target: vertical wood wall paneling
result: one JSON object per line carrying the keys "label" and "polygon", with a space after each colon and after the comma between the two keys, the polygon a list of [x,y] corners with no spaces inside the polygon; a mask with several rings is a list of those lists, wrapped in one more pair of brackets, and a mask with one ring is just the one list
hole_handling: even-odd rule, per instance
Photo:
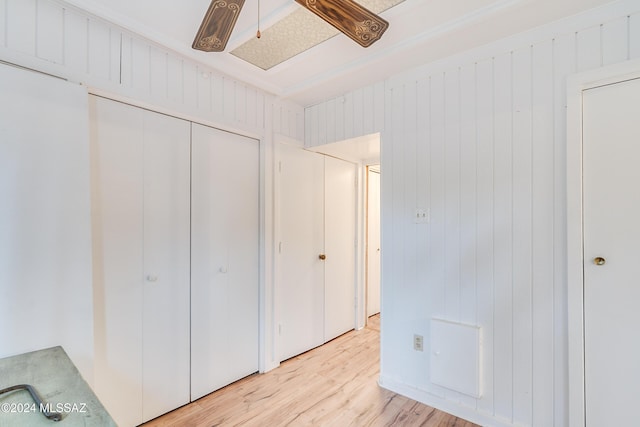
{"label": "vertical wood wall paneling", "polygon": [[326,102],[321,104],[317,105],[315,109],[316,113],[316,117],[314,125],[316,126],[317,139],[318,140],[314,142],[318,145],[322,145],[327,143],[327,129],[326,122],[327,110],[327,106]]}
{"label": "vertical wood wall paneling", "polygon": [[326,125],[324,126],[326,130],[326,136],[327,144],[331,142],[336,141],[336,105],[337,99],[331,99],[326,104]]}
{"label": "vertical wood wall paneling", "polygon": [[477,149],[477,230],[476,246],[477,256],[477,325],[482,327],[483,345],[483,357],[482,361],[483,385],[485,392],[478,404],[478,410],[492,414],[494,410],[494,383],[495,375],[501,371],[494,372],[494,321],[493,307],[494,299],[494,236],[494,178],[493,174],[494,148],[493,110],[494,96],[494,70],[492,58],[476,63],[476,80],[477,96],[475,100],[477,127],[476,139]]}
{"label": "vertical wood wall paneling", "polygon": [[554,395],[548,391],[553,390],[554,362],[554,330],[553,291],[554,281],[553,268],[555,260],[554,245],[554,203],[547,197],[554,192],[554,175],[553,171],[554,151],[553,56],[552,40],[533,45],[532,52],[532,193],[533,200],[532,213],[532,280],[533,334],[532,346],[533,352],[533,380],[532,385],[533,395],[533,425],[542,427],[554,424]]}
{"label": "vertical wood wall paneling", "polygon": [[602,41],[603,65],[607,65],[623,61],[629,59],[629,18],[625,16],[603,24],[602,29]]}
{"label": "vertical wood wall paneling", "polygon": [[88,73],[93,79],[97,79],[107,81],[111,80],[111,30],[107,25],[100,21],[92,19],[88,19]]}
{"label": "vertical wood wall paneling", "polygon": [[257,101],[257,90],[252,87],[246,87],[245,107],[246,111],[245,116],[245,122],[249,127],[254,129],[258,128],[257,119],[258,102]]}
{"label": "vertical wood wall paneling", "polygon": [[[336,116],[335,121],[335,141],[339,141],[345,139],[345,122],[346,118],[345,109],[345,102],[346,100],[344,96],[336,98],[335,103]],[[305,133],[307,130],[305,127]],[[384,101],[383,106],[384,108]]]}
{"label": "vertical wood wall paneling", "polygon": [[[387,231],[387,235],[391,238],[382,242],[382,251],[390,255],[386,261],[388,266],[386,270],[389,274],[385,275],[387,289],[395,291],[404,281],[404,259],[403,236],[404,202],[405,198],[404,189],[404,175],[400,170],[404,165],[404,159],[402,151],[395,146],[388,145],[383,147],[388,154],[382,154],[390,165],[389,174],[386,187],[388,200],[386,206],[383,229]],[[404,107],[404,88],[400,86],[392,89],[389,94],[392,113],[391,118],[393,131],[392,140],[403,140],[404,132],[403,121]],[[400,313],[407,309],[398,300],[390,298],[390,303],[384,307],[390,318],[401,318]],[[392,335],[386,337],[386,344],[391,348],[411,345],[403,340],[410,334],[407,332],[404,336]],[[393,366],[400,362],[397,352],[387,352],[389,364]],[[386,267],[382,267],[383,275]]]}
{"label": "vertical wood wall paneling", "polygon": [[64,10],[58,5],[46,0],[38,0],[37,5],[37,41],[36,48],[37,56],[42,59],[59,64],[63,64],[64,40]]}
{"label": "vertical wood wall paneling", "polygon": [[373,133],[375,128],[374,123],[374,112],[375,108],[374,103],[374,90],[373,86],[367,86],[362,89],[363,93],[363,104],[362,121],[363,125],[362,134],[366,135]]}
{"label": "vertical wood wall paneling", "polygon": [[554,198],[555,213],[554,220],[555,239],[554,244],[556,259],[554,266],[554,309],[555,333],[554,352],[555,356],[554,371],[554,399],[556,403],[554,408],[556,425],[568,425],[567,394],[566,370],[567,350],[566,338],[567,322],[565,314],[568,306],[566,281],[567,276],[566,247],[566,210],[565,206],[567,198],[566,171],[567,159],[565,142],[567,133],[566,122],[564,115],[567,102],[566,76],[575,72],[576,66],[576,49],[574,34],[568,34],[563,36],[555,38],[553,42],[554,84],[555,109],[554,134],[555,147],[554,162],[555,179]]}
{"label": "vertical wood wall paneling", "polygon": [[578,70],[576,71],[584,71],[594,69],[600,67],[602,64],[602,46],[601,41],[602,25],[598,26],[594,26],[579,32],[576,35]]}
{"label": "vertical wood wall paneling", "polygon": [[352,137],[364,135],[364,128],[363,124],[364,116],[364,92],[362,88],[360,88],[353,91],[353,126],[351,138]]}
{"label": "vertical wood wall paneling", "polygon": [[532,262],[532,122],[531,118],[532,86],[532,47],[527,47],[513,52],[513,111],[514,117],[513,134],[514,204],[514,240],[513,255],[514,259],[513,292],[514,305],[513,310],[514,344],[514,393],[513,397],[514,407],[514,422],[531,426],[532,415]]}
{"label": "vertical wood wall paneling", "polygon": [[151,97],[155,100],[160,102],[166,100],[168,97],[168,55],[165,51],[153,46],[149,46],[149,92]]}
{"label": "vertical wood wall paneling", "polygon": [[512,397],[513,393],[513,280],[513,172],[512,161],[513,157],[512,140],[513,135],[512,84],[512,52],[494,57],[494,81],[497,83],[494,88],[494,116],[493,120],[494,136],[494,279],[495,296],[494,301],[494,365],[500,367],[494,378],[494,415],[511,423],[513,417]]}
{"label": "vertical wood wall paneling", "polygon": [[235,105],[236,109],[235,114],[235,119],[238,123],[242,124],[246,124],[247,114],[247,89],[245,85],[240,82],[236,82],[235,87],[235,93],[234,95],[236,100]]}
{"label": "vertical wood wall paneling", "polygon": [[344,112],[345,116],[344,127],[344,139],[349,139],[354,137],[354,107],[353,92],[348,92],[344,97]]}
{"label": "vertical wood wall paneling", "polygon": [[374,84],[374,127],[371,132],[379,132],[384,130],[385,118],[385,83],[386,82],[382,81]]}
{"label": "vertical wood wall paneling", "polygon": [[[34,56],[36,56],[36,40],[37,28],[36,24],[37,8],[36,0],[7,0],[6,43],[9,48],[13,50]],[[18,15],[21,19],[15,19]]]}
{"label": "vertical wood wall paneling", "polygon": [[445,217],[444,229],[445,283],[445,314],[447,319],[455,321],[460,320],[460,180],[460,89],[459,70],[453,70],[445,73],[445,97],[444,162],[444,205]]}
{"label": "vertical wood wall paneling", "polygon": [[200,112],[210,113],[213,109],[212,96],[212,73],[202,68],[198,67],[197,70],[198,77],[196,83],[196,90],[197,94],[196,107]]}
{"label": "vertical wood wall paneling", "polygon": [[[416,189],[417,193],[415,196],[416,204],[413,208],[429,209],[429,199],[430,171],[428,167],[430,139],[429,137],[430,97],[429,78],[420,75],[416,84],[416,113],[414,118],[416,122],[416,180],[417,184]],[[424,343],[424,360],[421,364],[427,368],[430,363],[430,315],[433,311],[434,302],[429,298],[431,284],[423,279],[429,275],[429,231],[430,223],[415,224],[417,242],[415,255],[417,264],[416,269],[417,281],[415,296],[422,304],[422,310],[418,312],[417,318],[422,323]],[[429,377],[427,372],[421,379],[420,384],[424,383],[424,387],[429,388]]]}
{"label": "vertical wood wall paneling", "polygon": [[629,16],[629,23],[628,21],[629,31],[628,29],[629,36],[628,40],[629,44],[629,58],[631,59],[640,58],[640,13],[636,13]]}
{"label": "vertical wood wall paneling", "polygon": [[[134,93],[138,96],[145,97],[151,97],[151,65],[152,47],[135,38],[131,38],[131,61],[129,62],[132,88]],[[128,73],[123,72],[123,76]]]}
{"label": "vertical wood wall paneling", "polygon": [[80,75],[85,75],[88,71],[88,18],[77,13],[69,9],[64,9],[64,65],[71,71]]}
{"label": "vertical wood wall paneling", "polygon": [[223,111],[223,116],[225,120],[232,123],[236,121],[236,94],[235,85],[236,87],[236,82],[230,78],[223,77],[223,88],[222,86],[223,93],[224,106]]}
{"label": "vertical wood wall paneling", "polygon": [[432,286],[428,294],[435,304],[431,316],[442,318],[446,318],[445,259],[445,201],[445,102],[444,73],[437,73],[430,77],[431,102],[430,109],[430,155],[428,167],[431,176],[430,187],[430,201],[431,211],[429,261],[430,278],[427,282]]}
{"label": "vertical wood wall paneling", "polygon": [[477,191],[476,187],[477,167],[476,120],[475,98],[476,94],[475,66],[471,64],[460,68],[460,121],[459,125],[460,131],[460,241],[459,249],[460,265],[460,285],[459,320],[464,323],[475,325],[477,321],[477,312],[476,307],[477,295],[476,282],[477,248],[476,207]]}
{"label": "vertical wood wall paneling", "polygon": [[0,0],[0,47],[6,47],[7,43],[6,36],[8,23],[7,6],[7,0]]}
{"label": "vertical wood wall paneling", "polygon": [[212,73],[211,76],[212,81],[211,86],[212,94],[211,92],[212,106],[212,110],[215,117],[222,117],[224,109],[225,103],[225,92],[224,88],[225,84],[225,80],[223,76],[216,75]]}
{"label": "vertical wood wall paneling", "polygon": [[[183,85],[183,104],[185,109],[196,112],[198,109],[198,99],[199,95],[198,90],[198,84],[201,79],[201,76],[199,70],[200,67],[193,63],[192,62],[183,60],[182,62],[183,78],[182,87]],[[209,93],[208,89],[205,93]]]}
{"label": "vertical wood wall paneling", "polygon": [[[402,211],[402,234],[404,238],[400,243],[406,256],[402,258],[404,275],[404,282],[396,284],[396,290],[406,297],[416,295],[416,291],[419,287],[416,261],[418,244],[417,233],[419,224],[412,220],[416,207],[416,198],[418,183],[415,178],[418,168],[416,157],[417,151],[416,131],[417,121],[416,107],[417,107],[416,81],[409,81],[404,84],[403,108],[404,112],[402,116],[403,126],[403,156],[402,161],[404,170],[407,177],[414,177],[404,181],[403,190],[405,196]],[[415,314],[410,317],[417,320],[423,316],[420,311],[419,306],[409,309]],[[360,98],[361,91],[354,94],[354,101]],[[422,356],[417,352],[412,352],[413,359]],[[413,330],[412,334],[421,332]],[[356,126],[357,120],[353,120]]]}
{"label": "vertical wood wall paneling", "polygon": [[171,54],[167,54],[166,59],[167,77],[167,95],[168,101],[172,104],[177,104],[179,105],[184,103],[184,76],[183,61],[179,58]]}

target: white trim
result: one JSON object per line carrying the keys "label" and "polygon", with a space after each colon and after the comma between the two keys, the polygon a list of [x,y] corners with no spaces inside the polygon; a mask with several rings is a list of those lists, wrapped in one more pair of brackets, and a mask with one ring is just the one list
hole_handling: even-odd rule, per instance
{"label": "white trim", "polygon": [[478,412],[475,408],[467,407],[461,404],[432,394],[424,390],[413,387],[401,382],[395,381],[394,379],[381,375],[379,381],[379,385],[384,388],[391,391],[422,403],[460,418],[482,426],[503,427],[512,427],[515,425],[508,420],[498,418],[490,414]]}
{"label": "white trim", "polygon": [[583,257],[582,162],[582,94],[584,90],[640,77],[640,60],[633,60],[570,76],[567,81],[567,274],[568,296],[568,357],[569,427],[585,427],[584,369],[583,278]]}

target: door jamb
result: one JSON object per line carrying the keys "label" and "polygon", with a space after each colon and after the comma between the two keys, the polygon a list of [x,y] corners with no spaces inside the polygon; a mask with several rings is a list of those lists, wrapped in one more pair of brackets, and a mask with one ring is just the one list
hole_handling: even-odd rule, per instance
{"label": "door jamb", "polygon": [[584,90],[637,78],[640,78],[640,60],[632,60],[569,76],[567,80],[567,273],[568,323],[568,383],[569,427],[585,427],[585,402],[584,389],[585,385],[584,364],[584,299],[583,286],[584,280],[583,261],[583,233],[582,162],[582,94]]}

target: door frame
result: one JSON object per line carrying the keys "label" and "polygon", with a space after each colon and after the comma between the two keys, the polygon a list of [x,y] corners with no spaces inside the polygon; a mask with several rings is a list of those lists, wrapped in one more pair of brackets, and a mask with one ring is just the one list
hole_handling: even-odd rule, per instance
{"label": "door frame", "polygon": [[568,381],[569,427],[585,427],[584,324],[584,307],[583,234],[582,137],[583,122],[582,91],[600,86],[609,85],[640,77],[640,60],[632,60],[569,76],[567,80],[567,227],[567,259],[568,343]]}

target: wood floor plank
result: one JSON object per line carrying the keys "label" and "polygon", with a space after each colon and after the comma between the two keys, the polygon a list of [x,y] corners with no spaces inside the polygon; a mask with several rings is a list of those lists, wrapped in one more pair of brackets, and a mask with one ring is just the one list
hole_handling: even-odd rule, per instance
{"label": "wood floor plank", "polygon": [[184,426],[189,427],[238,426],[255,427],[306,427],[310,426],[337,427],[421,426],[428,427],[477,427],[476,425],[379,387],[377,383],[379,372],[379,316],[373,316],[365,329],[347,333],[320,347],[283,362],[280,367],[265,374],[256,374],[241,380],[174,411],[147,423],[146,427]]}

